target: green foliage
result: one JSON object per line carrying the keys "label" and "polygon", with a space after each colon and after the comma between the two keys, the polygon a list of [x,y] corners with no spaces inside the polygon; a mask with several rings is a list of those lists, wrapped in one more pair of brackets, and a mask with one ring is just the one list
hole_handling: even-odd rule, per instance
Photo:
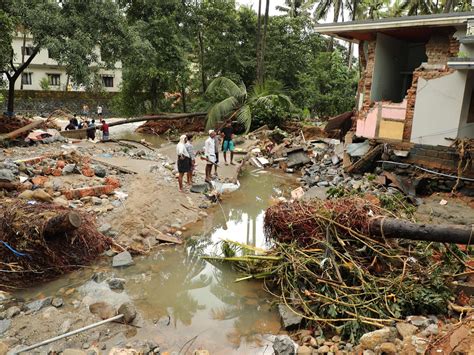
{"label": "green foliage", "polygon": [[244,83],[238,85],[231,80],[225,77],[221,77],[213,80],[210,84],[206,93],[208,95],[215,98],[217,102],[209,109],[208,113],[207,128],[215,127],[219,122],[229,118],[233,119],[236,118],[245,128],[248,133],[252,125],[257,126],[263,123],[268,123],[274,125],[289,116],[293,106],[290,98],[283,93],[281,84],[275,81],[268,81],[262,85],[256,85],[252,87],[250,93],[248,93]]}
{"label": "green foliage", "polygon": [[312,113],[320,117],[333,116],[352,109],[355,104],[355,93],[357,89],[357,85],[358,75],[356,71],[348,69],[344,59],[338,50],[333,52],[322,52],[315,57],[312,61],[312,65],[305,71],[298,73],[297,80],[299,84],[294,95],[298,99],[294,102],[301,107],[309,108]]}
{"label": "green foliage", "polygon": [[42,90],[47,91],[51,88],[50,87],[48,77],[43,77],[40,81],[40,86]]}

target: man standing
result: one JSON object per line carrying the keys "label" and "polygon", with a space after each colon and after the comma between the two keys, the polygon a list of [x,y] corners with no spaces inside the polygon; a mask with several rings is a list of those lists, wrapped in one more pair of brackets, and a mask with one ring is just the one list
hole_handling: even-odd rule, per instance
{"label": "man standing", "polygon": [[223,143],[222,148],[225,164],[228,165],[227,160],[227,151],[230,151],[230,165],[234,165],[233,161],[234,153],[234,144],[233,140],[234,136],[234,131],[233,129],[231,120],[227,120],[225,126],[221,131],[223,139]]}
{"label": "man standing", "polygon": [[100,119],[102,115],[102,111],[103,109],[101,105],[98,105],[97,108],[97,114]]}
{"label": "man standing", "polygon": [[101,122],[102,124],[101,128],[102,134],[102,140],[104,141],[108,141],[109,139],[109,126],[103,118]]}
{"label": "man standing", "polygon": [[211,182],[211,178],[212,168],[216,163],[216,155],[215,138],[216,134],[214,130],[210,130],[208,139],[205,142],[204,150],[206,163],[205,173],[206,177],[205,176],[205,181],[209,183]]}

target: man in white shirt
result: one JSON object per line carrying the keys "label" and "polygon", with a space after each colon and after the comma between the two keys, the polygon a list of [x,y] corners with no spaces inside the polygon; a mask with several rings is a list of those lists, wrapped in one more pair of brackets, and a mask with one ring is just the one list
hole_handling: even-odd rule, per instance
{"label": "man in white shirt", "polygon": [[214,130],[210,130],[208,139],[205,142],[204,150],[206,162],[206,166],[205,171],[206,176],[205,181],[207,182],[211,182],[211,178],[212,166],[216,164],[216,155],[215,138],[216,134]]}
{"label": "man in white shirt", "polygon": [[100,118],[102,116],[102,112],[103,110],[101,105],[98,105],[97,108],[97,114]]}

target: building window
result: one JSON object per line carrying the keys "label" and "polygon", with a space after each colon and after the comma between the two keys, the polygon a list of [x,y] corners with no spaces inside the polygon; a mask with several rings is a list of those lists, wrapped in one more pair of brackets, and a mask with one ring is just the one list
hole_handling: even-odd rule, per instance
{"label": "building window", "polygon": [[102,77],[103,81],[103,85],[106,87],[112,87],[114,86],[113,81],[113,77],[111,76],[104,76]]}
{"label": "building window", "polygon": [[54,86],[59,86],[60,84],[60,74],[48,74],[49,84],[49,85]]}
{"label": "building window", "polygon": [[32,83],[32,73],[30,72],[25,72],[27,73],[22,73],[22,84],[25,85],[31,85]]}
{"label": "building window", "polygon": [[29,46],[25,47],[22,47],[22,53],[27,56],[29,56],[33,54],[33,47]]}

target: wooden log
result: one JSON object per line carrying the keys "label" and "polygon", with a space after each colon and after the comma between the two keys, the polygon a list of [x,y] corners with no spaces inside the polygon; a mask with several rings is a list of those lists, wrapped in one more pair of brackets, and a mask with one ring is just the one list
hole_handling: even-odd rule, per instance
{"label": "wooden log", "polygon": [[3,189],[9,191],[22,191],[26,189],[24,185],[20,183],[14,182],[6,182],[0,181],[0,190]]}
{"label": "wooden log", "polygon": [[[118,121],[109,123],[109,127],[131,123],[146,121],[172,120],[182,119],[195,118],[205,118],[208,112],[197,112],[195,113],[160,113],[155,115],[145,116]],[[96,127],[99,128],[100,126]]]}
{"label": "wooden log", "polygon": [[49,238],[73,231],[80,227],[82,223],[82,219],[80,215],[76,212],[67,212],[55,216],[49,219],[45,224],[43,230],[43,234],[45,238]]}
{"label": "wooden log", "polygon": [[393,218],[385,217],[377,217],[369,221],[369,234],[375,236],[381,236],[387,238],[397,238],[445,243],[466,244],[474,243],[474,230],[472,225],[454,225],[442,224],[438,225],[430,224],[419,224]]}

